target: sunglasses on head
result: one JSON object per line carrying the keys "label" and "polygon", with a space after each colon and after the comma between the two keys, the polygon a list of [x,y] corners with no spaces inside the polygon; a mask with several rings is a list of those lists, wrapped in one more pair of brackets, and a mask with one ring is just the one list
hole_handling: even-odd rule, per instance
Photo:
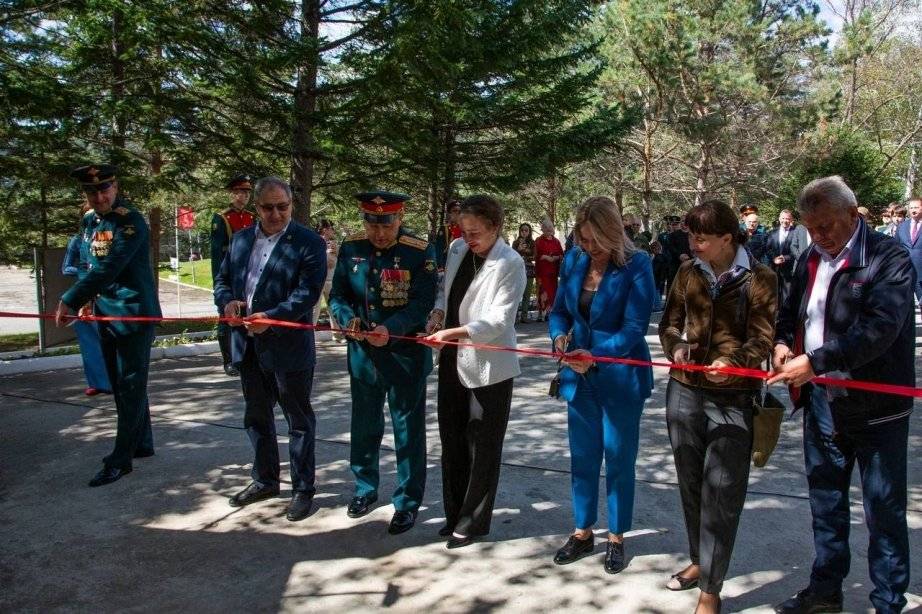
{"label": "sunglasses on head", "polygon": [[112,182],[105,182],[97,184],[89,184],[83,186],[83,190],[85,194],[93,194],[105,191],[109,189],[113,184]]}
{"label": "sunglasses on head", "polygon": [[278,210],[281,214],[287,211],[291,205],[290,203],[277,203],[273,204],[269,203],[270,204],[258,204],[259,209],[267,213],[270,213],[274,210]]}

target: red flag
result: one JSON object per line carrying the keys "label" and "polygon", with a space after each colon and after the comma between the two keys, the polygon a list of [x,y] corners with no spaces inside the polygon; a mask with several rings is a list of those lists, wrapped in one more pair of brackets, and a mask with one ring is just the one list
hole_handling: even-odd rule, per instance
{"label": "red flag", "polygon": [[194,210],[190,207],[180,207],[177,211],[177,227],[183,230],[190,230],[194,228],[195,220],[195,215]]}

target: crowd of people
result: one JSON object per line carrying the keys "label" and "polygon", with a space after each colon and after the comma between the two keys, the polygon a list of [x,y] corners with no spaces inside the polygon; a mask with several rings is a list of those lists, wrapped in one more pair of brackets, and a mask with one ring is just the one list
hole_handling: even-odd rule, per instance
{"label": "crowd of people", "polygon": [[[725,372],[727,368],[772,366],[767,384],[788,384],[795,407],[802,409],[804,454],[816,552],[808,587],[775,608],[782,613],[842,611],[842,584],[849,570],[849,485],[857,461],[870,540],[867,556],[872,584],[870,600],[877,612],[900,612],[909,580],[907,506],[907,447],[912,398],[815,383],[815,376],[915,386],[915,295],[920,295],[922,200],[908,201],[909,218],[890,229],[897,211],[890,211],[883,232],[874,231],[851,190],[840,177],[819,178],[803,188],[796,203],[801,223],[795,226],[793,210],[781,211],[776,229],[765,231],[753,206],[736,211],[720,200],[709,200],[666,220],[666,228],[654,239],[608,197],[591,197],[579,206],[566,252],[547,221],[537,239],[525,223],[510,246],[503,237],[505,211],[495,197],[477,195],[448,203],[446,222],[432,243],[411,233],[402,222],[408,195],[379,191],[357,194],[363,229],[337,244],[328,221],[314,231],[292,220],[292,189],[283,179],[240,176],[229,183],[233,206],[215,217],[214,301],[227,326],[221,346],[226,371],[240,378],[245,409],[243,422],[255,453],[249,485],[229,498],[236,508],[279,495],[281,478],[273,407],[280,406],[288,425],[292,495],[286,518],[297,522],[310,515],[316,490],[315,415],[310,400],[316,356],[313,328],[322,296],[328,305],[331,323],[346,340],[351,400],[350,463],[355,489],[345,512],[354,519],[367,514],[378,500],[385,403],[390,413],[397,461],[390,534],[413,529],[427,486],[426,381],[439,354],[437,398],[446,547],[462,548],[488,535],[500,480],[502,450],[520,364],[516,349],[516,324],[527,317],[528,288],[535,283],[541,317],[548,320],[549,343],[561,360],[554,388],[567,402],[573,529],[552,558],[559,565],[574,563],[594,551],[602,463],[608,526],[604,571],[615,575],[627,567],[625,535],[632,525],[641,414],[655,386],[646,336],[654,310],[663,310],[657,333],[672,367],[666,387],[666,417],[688,540],[689,564],[664,580],[667,590],[700,589],[697,613],[717,612],[745,499],[762,381]],[[61,298],[55,317],[62,325],[77,311],[105,316],[160,316],[150,266],[147,223],[119,190],[115,167],[94,164],[73,171],[91,208],[84,214],[69,264],[78,280]],[[89,486],[110,484],[132,471],[134,459],[154,454],[147,395],[147,374],[154,323],[117,320],[94,323],[100,356],[87,350],[85,360],[104,365],[108,381],[118,412],[116,444]],[[251,192],[256,211],[248,223],[243,214]]]}

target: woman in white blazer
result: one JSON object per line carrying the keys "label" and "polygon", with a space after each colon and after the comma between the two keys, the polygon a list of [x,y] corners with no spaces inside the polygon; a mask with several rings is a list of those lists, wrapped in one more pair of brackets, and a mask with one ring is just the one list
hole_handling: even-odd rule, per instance
{"label": "woman in white blazer", "polygon": [[509,347],[516,347],[515,316],[526,282],[524,261],[502,238],[503,208],[493,197],[481,195],[468,197],[462,202],[460,216],[462,236],[449,246],[444,276],[427,327],[426,343],[441,349],[439,364],[438,417],[442,452],[443,497],[447,524],[438,533],[448,538],[447,548],[457,548],[470,544],[474,538],[488,534],[499,477],[502,447],[511,405],[513,380],[521,372],[516,353],[445,344],[453,341]]}

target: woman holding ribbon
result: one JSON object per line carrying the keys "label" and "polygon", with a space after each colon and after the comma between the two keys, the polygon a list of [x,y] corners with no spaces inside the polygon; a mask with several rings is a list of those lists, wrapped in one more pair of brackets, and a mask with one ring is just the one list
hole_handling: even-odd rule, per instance
{"label": "woman holding ribbon", "polygon": [[[453,241],[448,250],[445,273],[426,329],[429,334],[422,342],[441,349],[439,361],[438,416],[442,453],[443,500],[447,522],[438,534],[448,537],[447,548],[458,548],[470,544],[475,538],[489,533],[499,476],[502,447],[511,407],[513,380],[521,371],[515,352],[487,350],[475,346],[484,344],[516,348],[515,314],[527,280],[523,259],[502,239],[503,208],[490,196],[479,195],[467,198],[461,203],[460,222],[462,237]],[[461,346],[449,342],[465,341]]]}
{"label": "woman holding ribbon", "polygon": [[[671,577],[666,587],[673,591],[700,587],[697,613],[720,611],[720,591],[727,571],[746,494],[752,445],[753,399],[763,383],[759,379],[730,376],[717,370],[721,367],[757,368],[771,355],[777,302],[777,277],[771,269],[757,262],[744,246],[746,233],[740,229],[735,212],[722,201],[712,200],[692,208],[686,217],[693,257],[681,265],[671,286],[658,332],[665,352],[674,364],[667,387],[666,414],[688,536],[691,564]],[[709,365],[713,370],[699,373],[680,368],[686,364]]]}
{"label": "woman holding ribbon", "polygon": [[576,214],[574,236],[580,247],[567,252],[561,270],[560,283],[550,318],[550,334],[556,352],[563,353],[560,392],[568,402],[568,428],[571,457],[572,501],[575,529],[553,559],[558,564],[569,564],[595,551],[592,527],[597,522],[599,493],[598,479],[603,457],[606,465],[606,488],[609,530],[604,568],[607,573],[619,573],[625,566],[624,533],[631,528],[640,419],[645,399],[651,395],[653,381],[651,368],[594,360],[604,358],[626,358],[650,361],[650,353],[645,339],[656,294],[650,257],[635,248],[626,235],[616,202],[606,197],[593,197],[584,202]]}

